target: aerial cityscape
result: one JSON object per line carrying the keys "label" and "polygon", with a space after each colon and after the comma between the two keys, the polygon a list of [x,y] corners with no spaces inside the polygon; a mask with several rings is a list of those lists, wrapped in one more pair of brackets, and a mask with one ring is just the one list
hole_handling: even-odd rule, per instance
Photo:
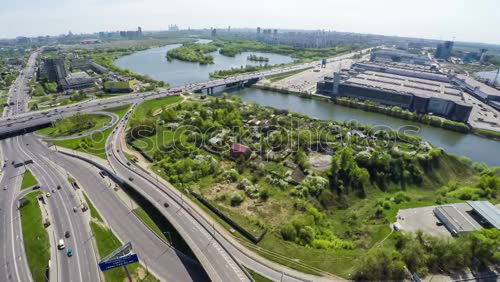
{"label": "aerial cityscape", "polygon": [[0,259],[0,281],[108,282],[163,281],[500,281],[500,48],[498,3],[486,0],[481,5],[456,1],[409,3],[402,1],[314,0],[310,3],[241,1],[167,3],[157,0],[35,2],[28,6],[8,2],[0,13]]}

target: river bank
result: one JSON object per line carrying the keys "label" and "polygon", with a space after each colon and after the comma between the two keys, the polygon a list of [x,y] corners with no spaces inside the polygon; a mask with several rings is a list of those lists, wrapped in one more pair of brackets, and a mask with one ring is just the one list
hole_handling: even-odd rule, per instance
{"label": "river bank", "polygon": [[285,94],[290,94],[298,96],[302,98],[316,99],[326,102],[332,102],[338,105],[362,110],[370,112],[379,113],[400,119],[413,121],[439,128],[466,134],[470,133],[479,136],[492,139],[496,141],[500,141],[500,132],[489,130],[474,128],[466,124],[428,115],[419,115],[404,109],[393,107],[385,106],[374,102],[357,100],[345,97],[333,99],[327,96],[316,94],[312,94],[301,91],[297,91],[281,88],[274,87],[269,85],[254,85],[252,87],[268,91],[273,91]]}

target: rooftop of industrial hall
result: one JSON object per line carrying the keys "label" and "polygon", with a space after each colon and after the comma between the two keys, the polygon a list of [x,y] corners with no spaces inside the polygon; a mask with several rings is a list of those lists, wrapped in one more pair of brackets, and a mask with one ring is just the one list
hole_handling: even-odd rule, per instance
{"label": "rooftop of industrial hall", "polygon": [[358,72],[347,77],[343,82],[349,84],[354,84],[366,87],[392,91],[400,93],[431,97],[457,101],[462,101],[461,90],[449,83],[401,75],[367,70],[369,71]]}

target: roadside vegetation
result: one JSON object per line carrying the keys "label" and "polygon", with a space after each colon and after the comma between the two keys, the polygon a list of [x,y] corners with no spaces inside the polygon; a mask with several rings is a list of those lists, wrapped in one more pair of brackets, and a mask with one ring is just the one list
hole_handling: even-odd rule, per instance
{"label": "roadside vegetation", "polygon": [[[154,161],[152,169],[184,193],[188,189],[200,195],[226,215],[255,236],[260,236],[265,229],[269,230],[255,251],[266,257],[288,266],[313,273],[325,271],[347,278],[355,277],[377,279],[377,272],[369,267],[385,267],[376,263],[379,253],[370,249],[381,249],[384,254],[394,251],[397,247],[389,226],[395,221],[398,209],[482,199],[498,203],[500,198],[500,170],[487,168],[448,154],[418,137],[390,131],[372,132],[372,127],[353,122],[315,120],[303,115],[242,102],[236,95],[179,104],[155,117],[149,117],[147,123],[136,120],[126,138]],[[389,256],[394,261],[396,270],[405,265],[410,268],[410,262]],[[399,277],[400,272],[384,272],[387,279]],[[479,243],[483,247],[497,235],[481,235],[490,238]],[[427,265],[429,273],[447,272]],[[144,134],[138,134],[142,125],[153,129]],[[425,251],[430,255],[442,256],[432,248]],[[243,145],[237,152],[233,150],[233,144]],[[243,242],[247,242],[241,234],[235,233]],[[369,264],[364,262],[374,254]],[[485,256],[485,263],[492,258]]]}
{"label": "roadside vegetation", "polygon": [[[68,140],[55,140],[52,142],[54,145],[63,147],[74,150],[80,151],[94,155],[99,157],[103,159],[107,159],[105,148],[106,141],[109,136],[115,127],[113,127],[103,131],[95,133],[89,136],[82,137]],[[118,107],[115,108],[107,109],[107,111],[117,114],[119,117],[121,119],[129,109],[131,105],[127,105]]]}
{"label": "roadside vegetation", "polygon": [[34,176],[29,169],[26,169],[23,175],[22,183],[21,186],[21,190],[32,187],[39,184],[37,180]]}
{"label": "roadside vegetation", "polygon": [[162,111],[163,108],[165,107],[181,101],[183,97],[177,96],[167,96],[169,97],[165,97],[146,101],[137,106],[133,113],[133,117],[141,117],[152,116],[157,114]]}
{"label": "roadside vegetation", "polygon": [[[97,245],[98,252],[101,259],[112,253],[116,249],[122,246],[123,244],[115,235],[109,227],[107,227],[103,221],[101,216],[89,200],[87,196],[84,196],[91,212],[91,218],[90,225],[94,239]],[[130,273],[135,281],[153,282],[159,281],[138,263],[135,263],[127,266]],[[124,281],[127,277],[124,268],[120,267],[103,272],[105,277],[106,281]]]}
{"label": "roadside vegetation", "polygon": [[245,268],[246,270],[252,277],[255,281],[256,282],[270,282],[273,281],[269,279],[250,269],[246,268]]}
{"label": "roadside vegetation", "polygon": [[29,268],[34,281],[41,282],[46,280],[46,271],[50,257],[50,247],[49,236],[43,225],[42,219],[42,215],[37,198],[42,192],[34,192],[25,196],[25,200],[29,201],[20,208],[22,231],[25,252]]}
{"label": "roadside vegetation", "polygon": [[182,47],[176,48],[171,50],[167,52],[167,59],[170,61],[176,59],[183,61],[198,63],[205,65],[208,64],[213,64],[213,57],[205,54],[213,52],[218,50],[217,46],[210,44],[189,43],[185,43]]}
{"label": "roadside vegetation", "polygon": [[[28,104],[29,109],[32,111],[42,110],[62,106],[78,103],[90,99],[85,93],[77,91],[71,95],[65,96],[61,96],[61,94],[53,93],[55,94],[46,94],[41,87],[42,94],[39,95],[32,92],[32,98]],[[34,89],[38,89],[38,87]]]}
{"label": "roadside vegetation", "polygon": [[95,114],[83,114],[79,113],[75,115],[67,118],[58,120],[50,127],[38,130],[36,133],[43,136],[52,137],[60,137],[86,133],[104,127],[107,123],[111,121],[111,117],[103,115]]}
{"label": "roadside vegetation", "polygon": [[300,69],[282,73],[271,75],[266,77],[266,79],[267,79],[273,83],[284,79],[299,73],[312,69],[312,67],[307,68],[301,69]]}
{"label": "roadside vegetation", "polygon": [[283,65],[270,65],[266,64],[264,65],[254,66],[252,65],[242,66],[238,68],[233,68],[226,70],[218,70],[212,73],[210,73],[210,77],[213,78],[223,78],[240,74],[244,74],[244,73],[261,71],[270,69],[274,68],[278,66],[285,66]]}
{"label": "roadside vegetation", "polygon": [[467,124],[425,114],[424,115],[409,111],[396,106],[386,106],[376,102],[370,101],[362,101],[358,99],[346,97],[339,97],[334,100],[335,103],[344,106],[360,109],[367,111],[381,113],[391,116],[403,119],[419,122],[433,126],[463,133],[469,133],[471,130]]}

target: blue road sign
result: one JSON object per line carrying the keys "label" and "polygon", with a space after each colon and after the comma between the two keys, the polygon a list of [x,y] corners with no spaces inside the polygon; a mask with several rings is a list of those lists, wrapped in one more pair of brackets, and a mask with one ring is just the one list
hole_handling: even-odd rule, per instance
{"label": "blue road sign", "polygon": [[98,264],[101,271],[104,271],[115,268],[134,263],[139,261],[138,258],[137,254],[131,254],[106,261],[102,261]]}

